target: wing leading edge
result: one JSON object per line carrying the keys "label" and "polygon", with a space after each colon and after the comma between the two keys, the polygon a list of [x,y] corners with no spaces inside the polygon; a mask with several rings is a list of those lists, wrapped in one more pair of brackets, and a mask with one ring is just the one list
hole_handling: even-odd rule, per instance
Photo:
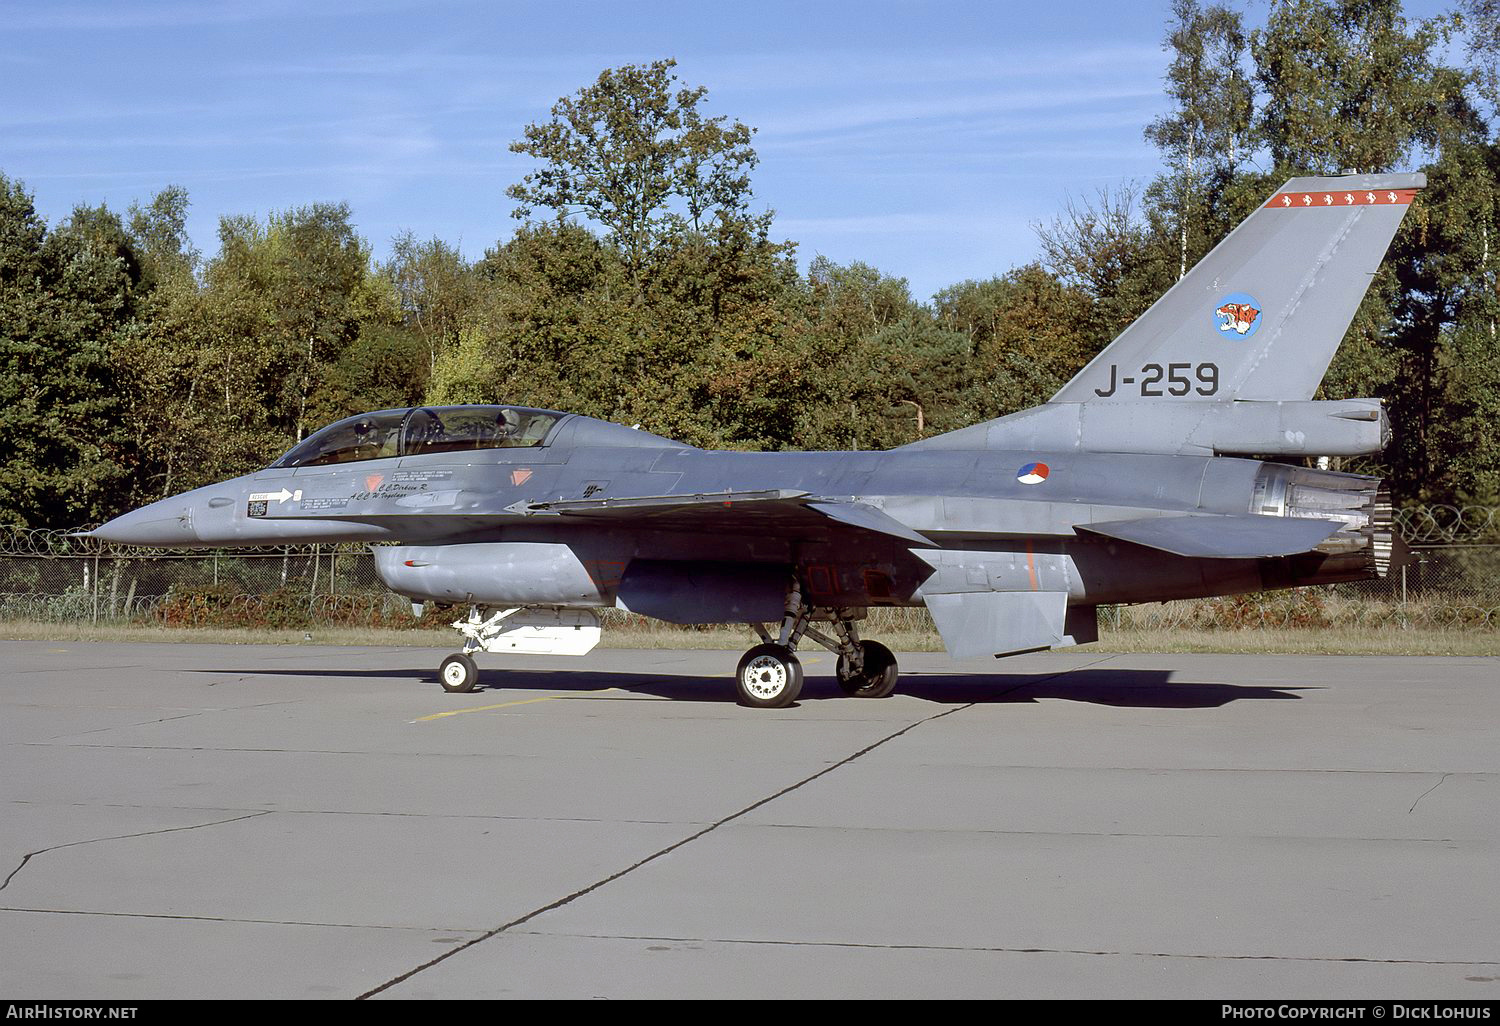
{"label": "wing leading edge", "polygon": [[796,529],[854,528],[893,537],[916,547],[936,547],[931,540],[874,506],[855,500],[814,496],[802,491],[768,490],[618,498],[582,499],[519,503],[507,508],[507,512],[529,516],[552,515],[603,522],[630,522],[632,526],[722,531],[738,529],[757,530],[774,525]]}

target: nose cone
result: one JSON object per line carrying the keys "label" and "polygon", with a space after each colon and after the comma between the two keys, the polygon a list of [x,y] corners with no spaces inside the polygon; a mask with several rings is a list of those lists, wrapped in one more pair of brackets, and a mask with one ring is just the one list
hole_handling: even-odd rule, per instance
{"label": "nose cone", "polygon": [[114,519],[86,535],[106,542],[120,544],[165,547],[188,546],[201,541],[193,526],[193,503],[180,497],[162,500]]}

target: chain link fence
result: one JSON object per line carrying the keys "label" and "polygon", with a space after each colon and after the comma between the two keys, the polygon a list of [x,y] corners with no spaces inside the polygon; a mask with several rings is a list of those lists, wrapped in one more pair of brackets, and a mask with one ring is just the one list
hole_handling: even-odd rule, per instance
{"label": "chain link fence", "polygon": [[[430,606],[421,620],[413,616],[409,601],[384,589],[368,547],[362,544],[282,546],[229,550],[157,550],[107,544],[64,531],[0,528],[0,621],[268,627],[334,626],[392,628],[447,625],[452,610]],[[1407,551],[1386,578],[1345,584],[1208,599],[1104,609],[1104,626],[1120,628],[1276,629],[1314,627],[1468,630],[1500,630],[1500,508],[1425,506],[1399,511],[1395,524]],[[907,629],[931,628],[924,610],[873,611],[871,615]]]}

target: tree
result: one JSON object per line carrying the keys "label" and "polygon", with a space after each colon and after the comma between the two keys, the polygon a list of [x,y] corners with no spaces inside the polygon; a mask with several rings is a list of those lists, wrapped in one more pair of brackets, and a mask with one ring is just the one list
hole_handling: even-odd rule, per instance
{"label": "tree", "polygon": [[1491,240],[1500,212],[1500,148],[1476,141],[1467,147],[1449,146],[1436,162],[1427,166],[1428,186],[1394,243],[1388,262],[1399,280],[1392,354],[1399,368],[1400,387],[1391,389],[1392,418],[1401,427],[1389,456],[1403,495],[1428,501],[1494,501],[1500,498],[1500,441],[1495,438],[1495,417],[1500,408],[1500,348],[1496,328],[1500,297],[1496,292]]}
{"label": "tree", "polygon": [[1413,29],[1402,15],[1399,0],[1275,0],[1265,27],[1251,33],[1251,48],[1266,101],[1256,125],[1277,166],[1306,173],[1377,172],[1392,170],[1406,160],[1415,145],[1434,147],[1442,140],[1452,93],[1463,85],[1440,73],[1433,56],[1453,28],[1447,17],[1420,21]]}
{"label": "tree", "polygon": [[1253,106],[1253,89],[1241,66],[1247,43],[1240,14],[1219,5],[1201,9],[1196,0],[1174,0],[1172,28],[1163,47],[1175,54],[1167,75],[1167,95],[1177,104],[1173,113],[1158,117],[1145,129],[1145,137],[1161,150],[1172,173],[1172,187],[1163,193],[1177,220],[1179,240],[1179,279],[1190,265],[1190,234],[1192,223],[1201,220],[1206,191],[1234,176],[1240,158],[1246,153]]}
{"label": "tree", "polygon": [[1041,264],[1064,285],[1083,291],[1091,300],[1091,356],[1132,323],[1174,282],[1177,269],[1176,248],[1166,227],[1142,218],[1138,209],[1138,189],[1132,184],[1113,190],[1101,189],[1095,201],[1067,204],[1066,211],[1048,226],[1036,226],[1042,249]]}
{"label": "tree", "polygon": [[1468,57],[1476,73],[1477,84],[1480,94],[1488,104],[1492,115],[1500,112],[1500,0],[1460,0],[1459,4],[1468,38]]}
{"label": "tree", "polygon": [[758,159],[749,144],[753,129],[723,116],[708,118],[699,110],[708,92],[702,87],[676,87],[674,59],[605,70],[594,84],[558,101],[548,122],[528,125],[511,150],[541,161],[543,166],[506,191],[519,204],[514,216],[528,219],[536,206],[551,209],[560,221],[579,213],[607,229],[610,241],[619,248],[632,280],[637,280],[652,251],[661,241],[684,230],[703,231],[713,220],[745,218],[750,192],[748,173]]}
{"label": "tree", "polygon": [[985,282],[966,282],[937,293],[937,322],[950,330],[963,331],[970,340],[971,391],[980,416],[986,418],[1014,413],[1046,400],[1074,376],[1093,352],[1092,299],[1080,288],[1067,286],[1039,265],[1031,264]]}
{"label": "tree", "polygon": [[142,262],[146,281],[150,286],[195,275],[200,262],[200,254],[192,245],[186,230],[186,219],[189,203],[187,190],[180,186],[169,186],[156,194],[145,208],[133,202],[128,210],[128,228],[131,241]]}
{"label": "tree", "polygon": [[428,375],[435,368],[440,354],[456,343],[477,300],[474,274],[457,249],[435,237],[420,243],[410,230],[392,240],[392,258],[380,270],[393,284],[404,321],[425,343],[428,354]]}
{"label": "tree", "polygon": [[456,342],[439,355],[427,393],[428,402],[501,401],[612,418],[623,383],[616,378],[624,359],[618,354],[630,327],[630,295],[618,253],[581,227],[566,222],[523,226],[510,241],[489,250],[475,267],[476,303]]}
{"label": "tree", "polygon": [[74,526],[118,512],[116,485],[124,473],[120,460],[123,438],[109,352],[134,315],[141,268],[118,217],[103,207],[82,207],[50,234],[23,187],[0,175],[0,440],[0,519],[34,527]]}
{"label": "tree", "polygon": [[220,252],[207,269],[206,280],[212,296],[223,309],[236,311],[236,318],[249,334],[236,340],[243,360],[255,367],[270,427],[285,432],[284,441],[300,440],[312,429],[342,412],[341,403],[320,403],[318,389],[358,334],[360,313],[380,305],[369,293],[377,286],[369,271],[369,249],[352,228],[348,204],[317,204],[271,215],[264,226],[248,217],[223,218],[220,228]]}

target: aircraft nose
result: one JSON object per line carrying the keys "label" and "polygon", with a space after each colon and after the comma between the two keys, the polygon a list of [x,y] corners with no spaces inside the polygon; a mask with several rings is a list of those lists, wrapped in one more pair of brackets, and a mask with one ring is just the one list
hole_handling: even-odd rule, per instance
{"label": "aircraft nose", "polygon": [[195,544],[200,540],[192,521],[193,505],[178,499],[166,499],[122,515],[87,533],[88,537],[118,544],[170,547]]}

